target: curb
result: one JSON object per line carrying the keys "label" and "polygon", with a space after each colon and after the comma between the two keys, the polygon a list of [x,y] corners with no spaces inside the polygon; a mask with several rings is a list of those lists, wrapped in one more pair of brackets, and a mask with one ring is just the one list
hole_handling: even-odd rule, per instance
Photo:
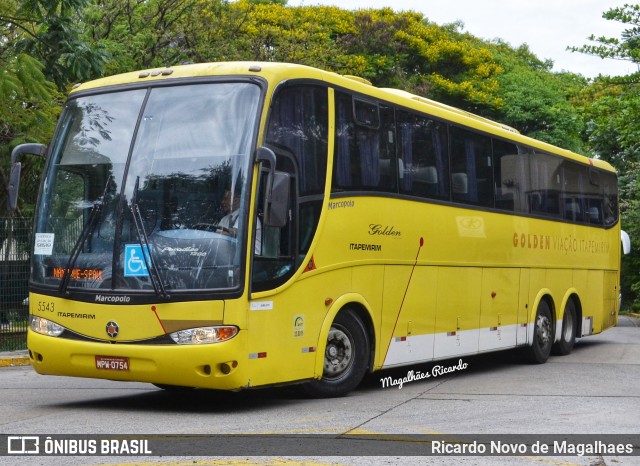
{"label": "curb", "polygon": [[0,356],[0,368],[5,367],[27,366],[31,364],[30,359],[28,355],[23,355],[19,355],[5,356]]}

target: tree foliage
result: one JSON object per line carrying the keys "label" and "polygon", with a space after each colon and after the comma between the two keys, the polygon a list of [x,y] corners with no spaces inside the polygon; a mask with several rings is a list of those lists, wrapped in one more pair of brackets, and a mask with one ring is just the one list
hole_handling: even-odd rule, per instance
{"label": "tree foliage", "polygon": [[335,7],[287,7],[280,2],[205,0],[149,0],[142,2],[127,0],[95,0],[87,20],[90,37],[112,55],[107,67],[110,72],[169,65],[185,61],[201,62],[235,60],[249,60],[295,62],[368,79],[378,86],[392,86],[446,100],[454,104],[475,104],[491,107],[501,104],[496,97],[497,85],[496,77],[502,72],[487,49],[480,43],[460,42],[445,29],[427,21],[422,14],[411,12],[396,13],[390,9],[348,11]]}
{"label": "tree foliage", "polygon": [[584,91],[590,99],[582,106],[586,123],[583,135],[586,147],[599,157],[611,163],[618,171],[618,182],[620,194],[620,206],[622,221],[622,228],[630,234],[634,246],[630,255],[623,257],[622,289],[625,302],[633,302],[635,307],[640,307],[640,251],[637,245],[640,235],[640,89],[635,86],[612,85],[609,79],[600,79]]}
{"label": "tree foliage", "polygon": [[[27,24],[17,22],[21,15],[19,5],[11,0],[0,4],[0,109],[0,152],[3,156],[0,160],[0,184],[4,189],[0,189],[0,210],[5,211],[7,178],[9,163],[9,154],[12,148],[21,142],[44,141],[50,139],[59,109],[60,97],[54,84],[47,80],[45,75],[44,64],[32,56],[20,52],[17,44],[23,39],[25,32],[23,28]],[[24,214],[29,214],[34,204],[43,161],[33,160],[24,160],[22,181],[23,195],[20,205],[26,207]]]}
{"label": "tree foliage", "polygon": [[[640,91],[639,81],[640,74],[636,73],[628,76],[620,77],[600,77],[582,90],[578,105],[583,114],[585,125],[582,136],[587,149],[597,156],[610,162],[618,171],[622,226],[630,235],[634,246],[630,255],[623,258],[622,287],[624,301],[631,302],[636,309],[640,308],[640,249],[637,245],[640,234]],[[620,22],[628,26],[622,33],[620,38],[611,38],[590,36],[589,40],[593,43],[572,50],[607,58],[614,58],[628,60],[640,64],[640,4],[627,4],[622,7],[610,9],[603,14],[604,19]]]}
{"label": "tree foliage", "polygon": [[0,21],[15,32],[10,46],[16,54],[26,53],[40,61],[44,66],[44,72],[47,79],[55,82],[61,90],[71,82],[76,82],[99,76],[102,72],[102,65],[105,57],[102,52],[90,46],[80,38],[83,8],[87,5],[89,0],[22,0],[14,11],[5,16],[0,14]]}
{"label": "tree foliage", "polygon": [[588,83],[583,77],[568,73],[555,73],[551,71],[552,62],[542,61],[533,55],[527,46],[523,45],[515,49],[498,40],[494,45],[493,51],[496,58],[505,71],[498,78],[498,94],[505,105],[501,106],[498,111],[484,116],[500,120],[529,136],[549,143],[581,153],[585,151],[581,138],[584,123],[581,115],[572,101]]}
{"label": "tree foliage", "polygon": [[188,58],[186,51],[189,45],[185,40],[183,29],[191,27],[186,19],[196,0],[93,0],[85,12],[86,30],[87,40],[104,50],[110,58],[106,65],[106,74],[110,74],[158,66],[170,66]]}
{"label": "tree foliage", "polygon": [[597,56],[604,58],[610,58],[628,60],[636,63],[640,63],[640,4],[625,4],[624,6],[610,9],[602,14],[604,19],[619,22],[628,26],[622,33],[620,38],[592,35],[587,38],[591,43],[578,47],[569,47],[570,50]]}
{"label": "tree foliage", "polygon": [[[21,54],[0,62],[0,99],[3,111],[0,117],[0,153],[5,154],[0,161],[0,186],[6,187],[10,161],[8,156],[12,148],[21,143],[35,141],[47,141],[51,136],[59,108],[58,94],[54,85],[45,79],[42,69],[42,64],[29,55]],[[34,205],[42,167],[42,160],[24,159],[23,163],[22,192],[21,205],[27,205],[25,215],[31,214]],[[1,189],[0,194],[0,209],[4,210],[6,202],[6,189]]]}

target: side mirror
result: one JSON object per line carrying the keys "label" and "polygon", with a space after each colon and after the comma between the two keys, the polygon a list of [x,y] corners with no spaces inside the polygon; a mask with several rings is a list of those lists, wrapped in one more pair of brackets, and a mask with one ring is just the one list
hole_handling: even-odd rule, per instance
{"label": "side mirror", "polygon": [[264,219],[263,217],[264,226],[271,227],[282,227],[286,225],[288,219],[286,214],[288,213],[290,176],[286,173],[282,172],[276,172],[276,158],[275,154],[271,149],[264,147],[258,147],[256,155],[256,163],[268,163],[268,170],[264,201]]}
{"label": "side mirror", "polygon": [[11,154],[11,160],[12,166],[16,161],[18,156],[25,154],[37,155],[45,157],[45,155],[48,147],[42,144],[32,143],[27,143],[16,146],[13,150]]}
{"label": "side mirror", "polygon": [[17,161],[18,157],[24,154],[30,154],[42,156],[45,156],[47,149],[46,145],[38,144],[21,144],[13,149],[11,156],[11,166],[8,186],[7,209],[12,212],[17,209],[17,203],[19,191],[21,168],[21,163]]}
{"label": "side mirror", "polygon": [[621,230],[621,237],[623,254],[629,254],[631,251],[631,243],[630,236],[623,230]]}
{"label": "side mirror", "polygon": [[283,227],[287,224],[288,218],[288,213],[290,186],[290,178],[289,174],[282,172],[275,172],[274,174],[271,192],[271,203],[265,209],[265,213],[264,220],[265,226],[278,227]]}
{"label": "side mirror", "polygon": [[11,212],[15,212],[17,208],[17,204],[19,189],[21,169],[21,162],[16,162],[11,165],[9,180],[7,189],[8,193],[7,202],[7,209]]}

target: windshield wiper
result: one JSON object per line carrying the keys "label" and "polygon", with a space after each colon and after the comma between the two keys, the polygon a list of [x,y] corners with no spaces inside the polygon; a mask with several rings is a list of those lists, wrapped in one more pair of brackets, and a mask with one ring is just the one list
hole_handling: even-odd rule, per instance
{"label": "windshield wiper", "polygon": [[135,183],[130,208],[137,233],[142,252],[143,259],[146,267],[149,272],[150,281],[156,294],[166,299],[170,297],[167,293],[158,269],[152,256],[148,237],[144,226],[144,222],[138,204],[137,200],[139,188],[139,181],[140,177],[138,176]]}
{"label": "windshield wiper", "polygon": [[110,185],[113,177],[109,176],[106,183],[101,197],[94,202],[89,213],[89,217],[72,249],[70,256],[65,267],[59,288],[59,292],[66,295],[71,276],[71,272],[79,256],[85,241],[92,236],[103,208],[108,191]]}

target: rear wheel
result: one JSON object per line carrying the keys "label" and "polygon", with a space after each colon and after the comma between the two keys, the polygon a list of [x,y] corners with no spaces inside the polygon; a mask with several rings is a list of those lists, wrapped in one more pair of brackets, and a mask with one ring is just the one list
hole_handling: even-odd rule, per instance
{"label": "rear wheel", "polygon": [[560,340],[554,344],[553,349],[554,354],[561,355],[566,355],[570,353],[575,343],[576,337],[576,322],[577,324],[575,304],[573,300],[569,300],[566,305],[562,322],[562,328]]}
{"label": "rear wheel", "polygon": [[304,388],[306,392],[315,397],[337,397],[346,395],[358,386],[367,371],[369,350],[368,336],[364,324],[354,311],[347,309],[339,313],[332,324],[328,335],[324,357],[324,366],[322,378],[305,384]]}
{"label": "rear wheel", "polygon": [[527,347],[525,354],[530,363],[540,364],[545,363],[550,355],[553,344],[553,324],[551,310],[548,303],[544,300],[539,303],[536,315],[534,327],[533,340],[532,345]]}

